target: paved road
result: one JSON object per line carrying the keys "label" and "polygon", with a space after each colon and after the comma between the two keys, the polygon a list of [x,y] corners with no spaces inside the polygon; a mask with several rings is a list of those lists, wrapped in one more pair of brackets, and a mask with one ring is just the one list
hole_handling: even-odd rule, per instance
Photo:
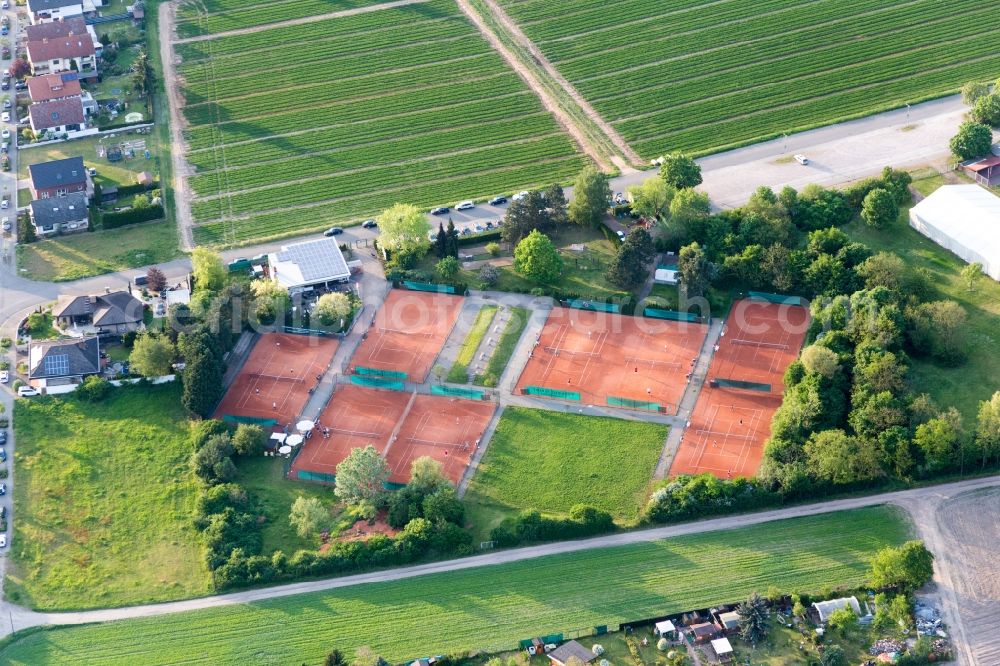
{"label": "paved road", "polygon": [[[146,617],[252,602],[306,593],[337,589],[357,585],[405,579],[429,574],[502,564],[557,554],[638,543],[685,535],[743,527],[771,521],[890,503],[897,504],[912,511],[913,507],[936,503],[963,492],[1000,485],[1000,476],[984,478],[862,497],[851,498],[742,515],[731,516],[651,529],[641,530],[581,540],[559,542],[523,548],[498,551],[483,555],[331,579],[297,583],[235,593],[160,604],[81,612],[57,613],[38,613],[7,603],[0,603],[0,618],[7,617],[18,630],[42,624],[68,625]],[[6,624],[0,633],[7,634],[11,627]],[[915,526],[920,532],[923,528],[919,523]]]}

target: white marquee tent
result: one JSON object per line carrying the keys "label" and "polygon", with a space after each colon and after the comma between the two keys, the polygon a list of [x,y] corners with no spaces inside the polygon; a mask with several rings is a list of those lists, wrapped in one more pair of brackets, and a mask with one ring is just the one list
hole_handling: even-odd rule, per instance
{"label": "white marquee tent", "polygon": [[944,185],[910,209],[910,226],[969,263],[978,262],[983,266],[984,272],[995,280],[1000,281],[1000,198],[978,185]]}

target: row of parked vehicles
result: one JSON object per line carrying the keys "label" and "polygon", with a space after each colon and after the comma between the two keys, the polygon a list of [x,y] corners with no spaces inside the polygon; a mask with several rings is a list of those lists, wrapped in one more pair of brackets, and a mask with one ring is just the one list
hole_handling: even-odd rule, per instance
{"label": "row of parked vehicles", "polygon": [[[503,195],[499,195],[489,199],[488,204],[491,206],[501,206],[508,203],[508,197]],[[476,206],[475,202],[469,200],[458,203],[454,208],[458,211],[473,210]],[[450,207],[435,207],[429,212],[433,215],[444,215],[450,213]],[[512,196],[509,200],[519,201],[529,194],[526,190]]]}

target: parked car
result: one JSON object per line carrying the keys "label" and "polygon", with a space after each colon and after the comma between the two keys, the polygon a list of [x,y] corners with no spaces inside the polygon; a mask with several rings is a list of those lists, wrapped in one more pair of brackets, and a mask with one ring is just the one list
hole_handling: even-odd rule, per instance
{"label": "parked car", "polygon": [[15,90],[17,90],[22,91],[27,89],[27,83],[23,80],[18,80],[15,84]]}
{"label": "parked car", "polygon": [[469,210],[475,208],[475,203],[472,201],[464,201],[456,205],[456,210],[460,211]]}
{"label": "parked car", "polygon": [[10,201],[8,197],[4,195],[4,197],[0,202],[0,209],[8,209],[9,207]]}
{"label": "parked car", "polygon": [[626,234],[621,230],[617,230],[617,232],[616,233],[620,240],[624,241],[626,238]]}
{"label": "parked car", "polygon": [[0,431],[0,446],[6,445],[8,437],[8,434],[6,430],[2,431]]}
{"label": "parked car", "polygon": [[0,145],[0,152],[4,153],[5,154],[9,152],[9,141],[3,141]]}
{"label": "parked car", "polygon": [[484,227],[478,224],[477,223],[474,227],[476,232],[479,233],[483,232],[484,231]]}
{"label": "parked car", "polygon": [[6,91],[10,89],[10,85],[9,81],[5,80],[4,81],[0,81],[0,90]]}
{"label": "parked car", "polygon": [[494,227],[493,222],[489,221],[487,221],[485,226],[487,230],[488,229],[493,229]]}
{"label": "parked car", "polygon": [[5,495],[6,493],[6,484],[4,483],[0,483],[0,496]]}
{"label": "parked car", "polygon": [[332,227],[324,232],[324,236],[329,237],[339,235],[343,233],[343,228],[337,227]]}
{"label": "parked car", "polygon": [[2,448],[0,448],[0,462],[6,462],[7,458],[6,450]]}
{"label": "parked car", "polygon": [[377,227],[377,222],[373,219],[368,219],[363,222],[361,226],[368,229]]}
{"label": "parked car", "polygon": [[28,397],[40,395],[37,390],[30,386],[20,386],[17,391],[18,397]]}
{"label": "parked car", "polygon": [[9,139],[11,135],[11,133],[9,129],[5,127],[1,132],[0,130],[0,137],[2,137],[2,139]]}
{"label": "parked car", "polygon": [[[12,224],[9,217],[4,216],[0,222],[0,227],[2,227],[3,231],[8,232],[12,230]],[[6,380],[0,380],[1,382]]]}
{"label": "parked car", "polygon": [[0,5],[4,9],[9,9],[10,5],[10,4],[9,0],[3,0],[2,5]]}
{"label": "parked car", "polygon": [[801,154],[796,154],[794,157],[795,161],[802,165],[809,165],[809,159],[805,156]]}
{"label": "parked car", "polygon": [[466,227],[461,230],[461,235],[469,235],[473,232],[470,228]]}
{"label": "parked car", "polygon": [[451,210],[447,207],[436,207],[430,210],[430,215],[441,215],[448,214]]}
{"label": "parked car", "polygon": [[7,537],[6,533],[2,533],[4,534],[0,534],[0,548],[5,548],[7,545]]}
{"label": "parked car", "polygon": [[508,200],[506,196],[501,195],[493,198],[488,201],[489,205],[496,206],[506,204]]}

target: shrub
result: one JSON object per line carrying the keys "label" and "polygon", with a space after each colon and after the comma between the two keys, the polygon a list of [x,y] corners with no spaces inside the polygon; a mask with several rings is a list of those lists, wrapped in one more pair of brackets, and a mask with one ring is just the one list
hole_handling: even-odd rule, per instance
{"label": "shrub", "polygon": [[90,402],[98,402],[104,399],[112,389],[112,385],[107,381],[96,375],[92,375],[85,378],[78,387],[75,393],[77,398],[83,401]]}
{"label": "shrub", "polygon": [[499,243],[492,241],[485,245],[485,249],[488,254],[495,257],[499,255],[501,250]]}
{"label": "shrub", "polygon": [[657,643],[656,646],[659,651],[666,651],[669,646],[669,641],[665,638],[660,638]]}
{"label": "shrub", "polygon": [[591,650],[594,655],[599,657],[604,654],[605,650],[602,645],[598,644],[594,644],[591,649]]}

